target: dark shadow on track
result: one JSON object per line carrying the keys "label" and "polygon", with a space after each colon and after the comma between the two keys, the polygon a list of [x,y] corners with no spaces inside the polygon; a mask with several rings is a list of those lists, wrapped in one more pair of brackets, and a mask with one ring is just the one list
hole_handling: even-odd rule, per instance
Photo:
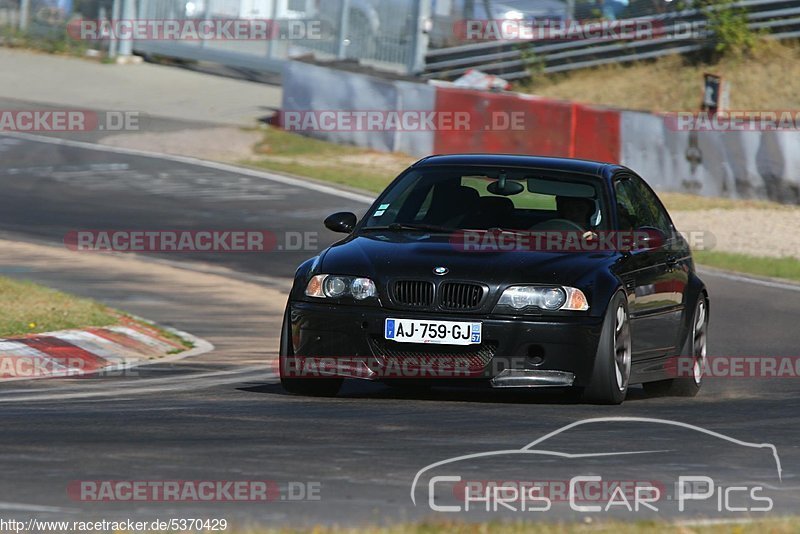
{"label": "dark shadow on track", "polygon": [[[542,389],[516,390],[500,390],[488,388],[425,387],[412,387],[390,386],[383,384],[347,379],[338,395],[328,399],[347,400],[408,400],[442,402],[468,402],[490,404],[543,404],[566,405],[581,404],[575,391],[559,389],[546,390]],[[257,384],[235,388],[239,391],[253,393],[310,399],[316,399],[325,397],[304,397],[286,392],[278,382],[271,384]],[[642,387],[632,387],[627,394],[626,403],[661,398],[656,396],[646,394]]]}

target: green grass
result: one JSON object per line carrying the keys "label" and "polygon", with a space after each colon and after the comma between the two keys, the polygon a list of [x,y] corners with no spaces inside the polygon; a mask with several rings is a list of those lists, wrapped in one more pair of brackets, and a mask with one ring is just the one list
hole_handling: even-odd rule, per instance
{"label": "green grass", "polygon": [[65,23],[60,23],[52,27],[39,27],[35,30],[22,31],[12,27],[0,27],[0,45],[12,48],[17,48],[42,52],[50,54],[84,57],[88,47],[87,42],[75,39],[68,35]]}
{"label": "green grass", "polygon": [[94,326],[96,327],[117,324],[120,318],[118,313],[94,301],[70,295],[29,282],[13,280],[0,276],[0,299],[3,303],[0,307],[0,337],[8,337],[59,330]]}
{"label": "green grass", "polygon": [[[513,203],[516,209],[530,209],[556,211],[556,200],[554,195],[526,192],[508,197]],[[466,176],[462,177],[461,184],[476,189],[481,197],[492,195],[488,190],[488,185],[494,181],[482,176]]]}
{"label": "green grass", "polygon": [[752,275],[800,281],[800,261],[793,258],[775,258],[759,257],[742,254],[714,251],[697,251],[692,254],[698,264]]}
{"label": "green grass", "polygon": [[368,192],[379,193],[386,187],[394,177],[388,177],[384,174],[375,173],[368,170],[338,169],[323,168],[291,162],[260,161],[256,166],[270,170],[306,177],[313,179],[363,190]]}
{"label": "green grass", "polygon": [[330,142],[289,132],[273,127],[269,127],[264,130],[264,141],[257,147],[257,151],[269,154],[278,154],[286,156],[297,155],[305,155],[324,156],[359,153],[367,151],[358,147],[334,144]]}
{"label": "green grass", "polygon": [[656,111],[696,110],[700,104],[704,72],[719,74],[732,88],[732,109],[763,110],[796,110],[800,104],[800,43],[793,41],[764,41],[751,57],[728,57],[711,63],[684,55],[673,55],[657,59],[622,64],[616,63],[595,68],[552,74],[537,73],[530,81],[518,85],[517,89],[544,97],[629,109]]}
{"label": "green grass", "polygon": [[272,127],[263,129],[264,134],[263,141],[255,147],[256,158],[242,162],[246,165],[300,176],[375,193],[379,193],[401,172],[416,159],[406,155],[378,153],[368,150],[352,146],[339,145],[289,132]]}
{"label": "green grass", "polygon": [[753,209],[786,210],[797,209],[797,206],[786,205],[764,200],[751,200],[708,197],[683,193],[679,193],[659,192],[658,195],[669,211],[693,211],[715,209],[741,209],[748,208]]}

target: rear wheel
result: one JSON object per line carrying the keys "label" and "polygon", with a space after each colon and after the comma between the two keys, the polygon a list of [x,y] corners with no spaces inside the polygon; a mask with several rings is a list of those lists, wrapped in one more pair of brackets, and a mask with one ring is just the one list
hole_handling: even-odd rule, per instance
{"label": "rear wheel", "polygon": [[344,380],[340,378],[298,377],[291,377],[289,361],[294,355],[291,340],[291,326],[289,316],[289,308],[287,304],[281,332],[279,355],[279,374],[282,387],[289,393],[312,396],[336,396]]}
{"label": "rear wheel", "polygon": [[[644,384],[645,392],[655,395],[691,397],[696,396],[701,388],[703,376],[705,372],[707,357],[707,335],[709,315],[708,310],[708,303],[705,296],[701,294],[694,311],[691,329],[682,349],[680,359],[692,358],[692,369],[691,376],[680,376],[672,379]],[[678,368],[682,368],[680,361]]]}
{"label": "rear wheel", "polygon": [[619,404],[623,402],[627,393],[631,373],[632,357],[632,346],[627,301],[623,293],[619,292],[612,298],[605,317],[596,355],[592,376],[588,386],[583,390],[582,401],[600,404]]}

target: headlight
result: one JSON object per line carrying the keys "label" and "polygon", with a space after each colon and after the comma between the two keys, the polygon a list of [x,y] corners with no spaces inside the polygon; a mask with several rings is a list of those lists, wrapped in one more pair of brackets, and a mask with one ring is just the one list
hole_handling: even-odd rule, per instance
{"label": "headlight", "polygon": [[515,311],[521,311],[531,307],[549,311],[585,311],[589,309],[588,302],[583,292],[576,288],[560,286],[514,286],[505,290],[496,307],[510,308]]}
{"label": "headlight", "polygon": [[344,278],[333,276],[328,276],[323,283],[323,291],[326,296],[332,298],[338,298],[344,295],[348,289],[348,285]]}
{"label": "headlight", "polygon": [[377,293],[375,285],[373,281],[367,278],[355,278],[350,285],[350,294],[357,300],[364,300],[371,297],[375,297]]}
{"label": "headlight", "polygon": [[306,296],[318,298],[337,298],[348,296],[360,301],[368,298],[377,296],[377,291],[374,282],[368,278],[347,276],[329,275],[316,275],[308,282],[305,292]]}

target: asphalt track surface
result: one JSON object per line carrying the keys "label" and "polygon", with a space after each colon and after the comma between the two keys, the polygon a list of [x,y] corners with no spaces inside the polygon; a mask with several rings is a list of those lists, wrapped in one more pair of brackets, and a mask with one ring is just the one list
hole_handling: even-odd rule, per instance
{"label": "asphalt track surface", "polygon": [[[186,160],[157,158],[32,137],[0,135],[0,237],[50,245],[54,257],[26,253],[2,258],[1,272],[90,296],[210,340],[217,349],[203,356],[141,369],[130,377],[7,383],[0,386],[0,517],[22,519],[225,518],[238,524],[354,524],[434,518],[445,519],[509,518],[554,521],[612,516],[627,519],[666,517],[677,519],[761,517],[765,514],[719,510],[716,497],[678,511],[674,496],[659,503],[659,511],[578,512],[557,499],[547,512],[435,513],[428,505],[426,471],[412,503],[411,486],[417,472],[430,464],[460,455],[517,449],[566,425],[591,418],[614,417],[657,418],[696,426],[741,441],[735,442],[685,427],[642,421],[599,422],[570,429],[538,447],[574,456],[502,455],[439,468],[436,474],[460,474],[470,480],[568,480],[574,476],[599,474],[607,480],[657,481],[667,488],[678,475],[708,476],[721,485],[763,486],[775,505],[769,516],[796,513],[800,494],[799,378],[763,379],[710,379],[698,399],[653,398],[634,388],[622,407],[574,405],[556,394],[445,390],[416,392],[350,382],[336,399],[292,397],[281,390],[274,372],[280,307],[295,264],[315,252],[278,250],[264,254],[152,255],[135,264],[187,273],[210,272],[244,285],[225,296],[185,289],[178,296],[164,280],[151,281],[112,262],[103,266],[63,247],[64,234],[77,229],[177,230],[244,229],[318,234],[321,247],[336,237],[322,228],[321,220],[332,211],[366,209],[357,197],[258,173],[243,173],[217,165],[201,165]],[[761,283],[705,272],[711,298],[710,354],[721,356],[798,356],[800,293],[796,287]],[[68,483],[78,480],[271,480],[285,491],[291,481],[319,484],[319,500],[215,503],[82,502],[67,495]],[[751,448],[740,442],[775,445],[782,469],[779,479],[773,454],[767,448]],[[763,504],[746,498],[728,504],[750,508]],[[657,451],[630,455],[594,455],[632,451]],[[262,285],[270,296],[245,289]]]}

